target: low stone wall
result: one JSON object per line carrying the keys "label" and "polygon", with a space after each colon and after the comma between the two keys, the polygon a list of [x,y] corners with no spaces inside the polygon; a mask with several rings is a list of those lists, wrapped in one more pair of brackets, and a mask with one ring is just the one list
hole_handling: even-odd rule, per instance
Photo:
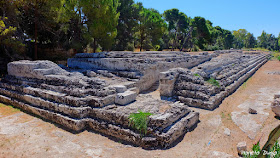
{"label": "low stone wall", "polygon": [[212,110],[218,106],[222,101],[222,100],[233,92],[267,61],[269,55],[260,54],[248,55],[236,52],[233,52],[219,58],[214,58],[210,61],[202,64],[190,70],[181,68],[172,69],[168,71],[161,74],[160,85],[160,92],[162,96],[177,96],[180,101],[190,106],[202,108]]}
{"label": "low stone wall", "polygon": [[[8,64],[8,75],[0,81],[0,101],[8,104],[57,123],[68,129],[76,131],[81,131],[87,129],[91,129],[106,135],[115,137],[122,140],[147,148],[165,148],[169,146],[189,130],[190,130],[198,123],[199,114],[191,110],[182,103],[157,100],[150,97],[140,95],[136,101],[137,92],[129,90],[134,87],[130,82],[123,85],[111,85],[107,83],[106,79],[100,79],[96,77],[88,77],[78,72],[69,72],[59,67],[55,64],[49,61],[19,61]],[[131,127],[129,121],[129,114],[136,113],[139,109],[143,111],[152,113],[153,115],[149,117],[148,127],[146,135],[141,135],[138,130]]]}

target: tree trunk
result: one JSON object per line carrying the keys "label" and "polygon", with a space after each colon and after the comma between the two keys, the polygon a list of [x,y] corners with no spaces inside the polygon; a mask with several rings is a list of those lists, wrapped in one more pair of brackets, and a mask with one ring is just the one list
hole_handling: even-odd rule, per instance
{"label": "tree trunk", "polygon": [[193,30],[193,27],[191,27],[189,32],[185,37],[184,43],[183,44],[180,50],[181,52],[185,46],[186,42],[191,38],[191,34]]}
{"label": "tree trunk", "polygon": [[96,39],[94,37],[93,45],[93,49],[95,50],[93,50],[95,54],[96,52]]}
{"label": "tree trunk", "polygon": [[34,36],[35,34],[35,38],[34,53],[34,60],[37,60],[38,58],[38,54],[37,53],[38,49],[37,44],[37,38],[38,34],[37,36],[38,26],[38,11],[37,4],[37,0],[36,0],[35,5],[35,28],[34,32],[35,30]]}

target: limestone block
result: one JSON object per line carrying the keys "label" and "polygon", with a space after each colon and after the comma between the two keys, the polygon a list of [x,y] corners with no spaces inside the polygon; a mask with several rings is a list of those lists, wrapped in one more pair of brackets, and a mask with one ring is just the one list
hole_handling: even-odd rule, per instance
{"label": "limestone block", "polygon": [[174,71],[170,70],[172,71],[162,72],[160,74],[160,95],[163,96],[171,97],[173,94],[174,85],[176,81],[178,74],[178,72]]}
{"label": "limestone block", "polygon": [[86,73],[87,76],[90,77],[96,77],[98,75],[93,71],[87,70]]}
{"label": "limestone block", "polygon": [[247,147],[246,142],[239,142],[237,145],[237,150],[239,155],[242,155],[242,151],[243,152],[247,151]]}
{"label": "limestone block", "polygon": [[280,101],[277,99],[276,99],[272,102],[271,107],[272,111],[276,114],[276,116],[280,117]]}
{"label": "limestone block", "polygon": [[123,93],[118,93],[115,98],[115,102],[116,104],[125,105],[132,102],[136,100],[137,94],[136,92],[128,91],[127,91]]}
{"label": "limestone block", "polygon": [[122,85],[114,85],[111,87],[115,88],[117,93],[123,93],[127,90],[126,86]]}

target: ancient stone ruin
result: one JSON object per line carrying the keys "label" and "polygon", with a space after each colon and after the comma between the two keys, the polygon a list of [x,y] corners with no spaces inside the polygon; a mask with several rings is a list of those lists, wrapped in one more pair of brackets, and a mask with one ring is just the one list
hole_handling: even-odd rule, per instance
{"label": "ancient stone ruin", "polygon": [[[8,74],[0,82],[0,101],[14,106],[28,112],[57,123],[73,131],[92,130],[147,148],[166,148],[173,144],[178,138],[194,128],[199,120],[199,113],[189,109],[190,106],[214,110],[224,98],[235,90],[260,67],[267,61],[268,55],[258,53],[248,54],[235,50],[219,51],[209,54],[207,52],[196,55],[180,52],[143,52],[139,53],[125,52],[108,52],[92,54],[78,54],[73,58],[68,60],[68,67],[63,69],[51,61],[16,61],[8,64]],[[152,113],[148,118],[147,133],[143,135],[140,131],[132,127],[128,116],[139,111]],[[148,93],[151,87],[158,85],[161,98],[156,98]]]}
{"label": "ancient stone ruin", "polygon": [[205,109],[212,110],[218,106],[222,101],[226,97],[233,92],[245,81],[268,60],[268,55],[260,54],[252,55],[235,52],[221,55],[220,56],[191,69],[175,68],[161,74],[160,84],[161,88],[161,95],[168,96],[178,96],[178,100],[190,106],[197,107]]}

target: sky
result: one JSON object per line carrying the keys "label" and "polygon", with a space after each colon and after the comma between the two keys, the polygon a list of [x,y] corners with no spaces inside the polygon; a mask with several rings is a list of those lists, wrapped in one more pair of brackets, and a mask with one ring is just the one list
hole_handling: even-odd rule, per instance
{"label": "sky", "polygon": [[213,26],[219,26],[223,28],[231,31],[241,29],[245,29],[249,32],[253,33],[255,37],[260,36],[263,30],[278,37],[280,30],[280,0],[135,0],[135,2],[142,2],[145,8],[153,8],[157,10],[161,13],[169,9],[176,8],[183,12],[190,17],[200,16],[205,18],[213,23]]}

